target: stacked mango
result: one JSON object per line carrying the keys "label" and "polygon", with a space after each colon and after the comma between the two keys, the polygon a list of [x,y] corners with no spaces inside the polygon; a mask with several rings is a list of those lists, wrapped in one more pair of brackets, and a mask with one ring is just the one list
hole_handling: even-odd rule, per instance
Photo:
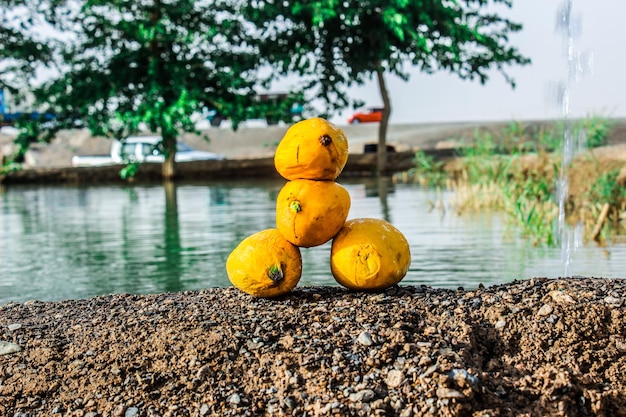
{"label": "stacked mango", "polygon": [[260,297],[274,297],[288,293],[298,284],[302,273],[302,259],[300,249],[321,245],[332,240],[331,253],[331,272],[337,283],[354,290],[381,290],[396,284],[406,275],[410,264],[410,252],[408,242],[402,233],[388,222],[379,219],[367,218],[347,220],[351,202],[349,192],[336,181],[348,160],[348,140],[341,129],[322,118],[310,118],[292,125],[287,131],[276,149],[274,161],[277,172],[287,180],[277,197],[276,206],[276,228],[263,230],[246,238],[232,251],[227,260],[226,268],[229,279],[234,286],[249,294]]}

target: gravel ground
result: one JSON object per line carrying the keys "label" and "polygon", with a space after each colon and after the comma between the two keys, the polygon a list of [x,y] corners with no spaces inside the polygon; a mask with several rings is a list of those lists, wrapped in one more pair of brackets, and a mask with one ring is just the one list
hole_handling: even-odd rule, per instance
{"label": "gravel ground", "polygon": [[626,280],[591,278],[561,279],[531,279],[493,287],[455,291],[426,287],[398,286],[379,293],[359,293],[333,287],[300,287],[280,299],[256,299],[232,288],[154,295],[111,295],[76,301],[9,303],[0,307],[0,416],[328,416],[626,416],[626,336],[625,315]]}

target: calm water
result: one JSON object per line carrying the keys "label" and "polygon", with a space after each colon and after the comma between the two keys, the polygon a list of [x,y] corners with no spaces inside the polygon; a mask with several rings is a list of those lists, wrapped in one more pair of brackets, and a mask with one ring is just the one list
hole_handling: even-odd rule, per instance
{"label": "calm water", "polygon": [[[200,185],[101,187],[11,187],[0,191],[0,304],[11,301],[75,299],[110,293],[150,293],[230,286],[225,271],[225,261],[231,250],[245,237],[255,232],[275,225],[275,199],[283,182],[214,182]],[[503,219],[496,215],[479,215],[472,217],[459,217],[452,212],[430,208],[440,199],[434,191],[422,189],[415,185],[391,184],[374,179],[355,182],[342,182],[353,198],[349,218],[372,217],[388,220],[404,233],[411,245],[412,265],[402,284],[474,288],[480,283],[488,285],[537,276],[557,277],[563,273],[560,249],[536,248],[507,236]],[[605,249],[589,246],[578,251],[572,262],[572,273],[576,275],[615,277],[626,277],[626,244]],[[336,285],[329,268],[330,243],[321,246],[302,250],[304,269],[300,285]],[[444,193],[444,203],[450,196]]]}

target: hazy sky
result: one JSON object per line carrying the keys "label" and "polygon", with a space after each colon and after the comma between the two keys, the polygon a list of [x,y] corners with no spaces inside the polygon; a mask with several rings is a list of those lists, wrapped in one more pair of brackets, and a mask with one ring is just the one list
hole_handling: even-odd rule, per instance
{"label": "hazy sky", "polygon": [[[517,86],[514,91],[495,70],[486,85],[481,85],[477,82],[463,81],[454,76],[443,73],[427,75],[415,71],[408,82],[392,76],[387,77],[392,103],[391,123],[461,121],[519,120],[560,118],[564,114],[555,97],[556,85],[567,82],[567,55],[564,48],[564,35],[556,29],[557,13],[566,0],[513,0],[514,6],[507,14],[511,19],[523,23],[523,30],[511,38],[512,44],[518,46],[521,52],[532,59],[532,64],[521,67],[510,67],[509,72],[516,80]],[[626,2],[622,0],[572,0],[573,9],[572,16],[576,19],[579,34],[574,40],[574,52],[587,57],[581,62],[588,62],[588,57],[593,56],[592,65],[585,65],[590,72],[570,82],[570,117],[581,117],[592,115],[611,117],[626,117],[626,33],[624,27],[626,16]],[[354,96],[373,106],[382,104],[376,83],[371,81],[368,85],[351,90]],[[331,119],[336,123],[345,125],[349,110]]]}

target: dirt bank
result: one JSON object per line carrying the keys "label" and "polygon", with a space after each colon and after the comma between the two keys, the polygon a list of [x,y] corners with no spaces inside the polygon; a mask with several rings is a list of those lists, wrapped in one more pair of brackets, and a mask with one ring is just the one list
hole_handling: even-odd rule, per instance
{"label": "dirt bank", "polygon": [[454,291],[425,287],[397,287],[378,294],[354,293],[339,288],[321,287],[298,288],[288,296],[277,300],[254,299],[233,288],[155,295],[110,295],[80,301],[12,303],[0,306],[0,339],[4,347],[17,352],[0,355],[0,415],[7,416],[354,416],[626,416],[626,385],[623,373],[626,368],[626,280],[588,279],[534,279],[470,291]]}
{"label": "dirt bank", "polygon": [[[178,163],[177,168],[178,180],[189,181],[234,178],[278,177],[273,165],[273,154],[276,146],[286,131],[287,126],[273,126],[262,128],[242,128],[236,131],[228,129],[209,129],[198,134],[184,134],[182,139],[195,148],[224,155],[227,159],[223,161],[201,161],[190,163]],[[71,155],[92,155],[105,154],[109,151],[111,140],[103,137],[92,137],[87,130],[62,131],[50,144],[35,144],[27,154],[25,170],[12,172],[0,177],[0,183],[7,184],[36,183],[44,184],[59,183],[86,184],[123,182],[119,177],[120,166],[75,169],[71,167]],[[512,122],[460,122],[453,123],[390,125],[388,133],[388,142],[397,151],[389,154],[388,166],[393,173],[404,172],[415,166],[414,156],[416,151],[422,150],[438,158],[448,159],[454,155],[454,147],[472,141],[478,131],[498,137]],[[376,172],[376,154],[364,152],[365,145],[377,143],[378,124],[342,126],[350,142],[350,156],[342,176],[369,176]],[[626,161],[626,145],[626,130],[626,120],[616,119],[607,140],[608,150],[600,157],[604,160],[616,161],[620,164]],[[161,180],[161,171],[158,165],[146,164],[140,168],[136,178],[137,182],[152,182]],[[553,128],[556,122],[546,121],[521,121],[519,131],[531,136],[542,130]],[[14,152],[13,137],[0,132],[0,153],[10,155]]]}
{"label": "dirt bank", "polygon": [[[510,120],[503,122],[465,122],[443,123],[399,124],[390,125],[387,134],[387,142],[393,146],[400,152],[407,151],[439,149],[458,145],[472,140],[479,131],[497,136],[513,124]],[[224,155],[229,159],[251,159],[272,157],[276,146],[285,133],[288,126],[252,127],[243,127],[235,131],[224,128],[215,128],[203,130],[198,134],[184,134],[181,139],[195,148]],[[27,166],[44,168],[70,167],[72,155],[108,154],[111,142],[108,138],[91,136],[87,130],[61,131],[51,144],[34,144],[27,156]],[[378,124],[355,125],[341,126],[349,140],[350,152],[354,154],[363,153],[365,144],[378,143]],[[536,121],[530,120],[519,122],[518,132],[533,136],[541,131],[553,129],[557,121]],[[609,145],[626,143],[626,119],[615,119],[607,140]],[[15,136],[0,132],[0,154],[11,155],[14,150],[11,145]]]}

